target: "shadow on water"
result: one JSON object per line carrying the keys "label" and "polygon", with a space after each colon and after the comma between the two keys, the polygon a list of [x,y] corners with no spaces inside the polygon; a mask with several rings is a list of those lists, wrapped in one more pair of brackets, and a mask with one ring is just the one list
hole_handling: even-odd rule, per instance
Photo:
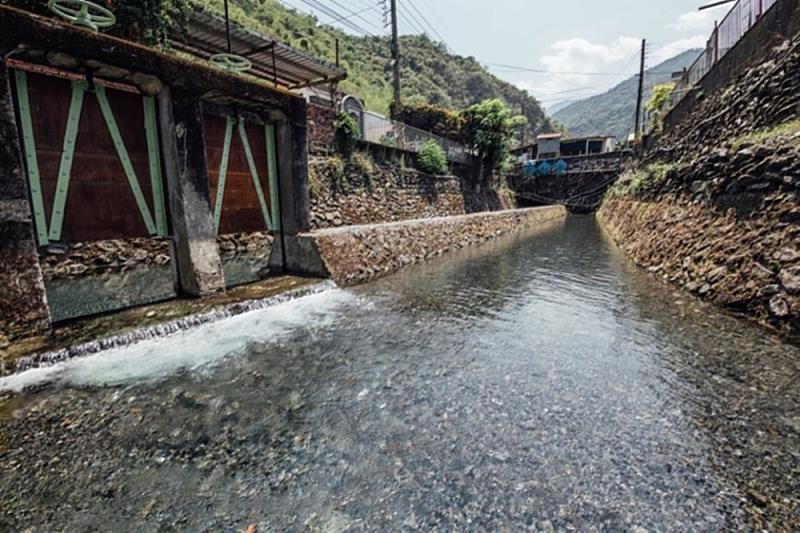
{"label": "shadow on water", "polygon": [[798,521],[799,351],[754,327],[656,283],[627,264],[603,238],[592,217],[573,217],[530,234],[456,254],[350,291],[335,290],[162,339],[68,363],[42,376],[42,384],[25,394],[3,426],[9,447],[0,453],[0,528],[51,527],[70,530],[239,529],[252,522],[264,530],[495,530],[499,529],[658,530],[794,529]]}

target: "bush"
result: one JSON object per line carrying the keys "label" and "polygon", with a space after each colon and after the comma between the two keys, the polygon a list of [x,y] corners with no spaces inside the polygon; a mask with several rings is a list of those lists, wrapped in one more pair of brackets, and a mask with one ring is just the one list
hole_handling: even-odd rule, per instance
{"label": "bush", "polygon": [[359,125],[355,118],[348,114],[340,111],[333,123],[334,135],[335,142],[338,150],[342,155],[349,156],[353,153],[361,136]]}
{"label": "bush", "polygon": [[448,171],[448,166],[446,154],[442,147],[434,139],[428,139],[424,144],[417,158],[418,166],[421,171],[431,174],[446,174]]}
{"label": "bush", "polygon": [[357,151],[352,155],[350,160],[354,168],[361,174],[368,178],[375,172],[374,163],[371,156],[366,151]]}

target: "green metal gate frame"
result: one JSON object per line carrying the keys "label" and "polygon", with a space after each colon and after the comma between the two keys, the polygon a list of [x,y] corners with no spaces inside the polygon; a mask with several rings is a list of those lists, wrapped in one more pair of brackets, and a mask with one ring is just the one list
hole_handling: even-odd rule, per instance
{"label": "green metal gate frame", "polygon": [[[46,217],[32,119],[27,73],[21,70],[15,70],[15,76],[26,166],[34,216],[37,239],[40,246],[60,241],[62,232],[75,149],[85,95],[89,90],[89,83],[84,80],[71,81],[71,98],[56,188],[49,226]],[[93,89],[117,153],[148,232],[152,236],[167,237],[167,225],[155,102],[152,96],[143,95],[144,122],[148,154],[150,178],[155,216],[151,214],[109,102],[104,86],[97,84]]]}
{"label": "green metal gate frame", "polygon": [[267,207],[260,178],[246,131],[244,118],[239,117],[227,116],[222,156],[220,163],[214,207],[214,220],[215,230],[218,234],[221,217],[234,127],[236,127],[245,152],[249,170],[256,192],[263,218],[268,231],[280,231],[280,225],[276,151],[275,128],[273,124],[265,124],[265,132],[268,167],[268,177],[271,205]]}

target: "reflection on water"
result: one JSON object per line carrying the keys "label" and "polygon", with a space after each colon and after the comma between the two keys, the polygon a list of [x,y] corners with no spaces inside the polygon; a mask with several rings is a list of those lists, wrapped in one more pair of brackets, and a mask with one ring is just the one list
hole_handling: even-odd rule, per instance
{"label": "reflection on water", "polygon": [[722,530],[747,528],[794,529],[799,525],[800,351],[750,324],[718,312],[631,269],[601,235],[592,218],[572,218],[529,237],[506,240],[410,270],[352,291],[338,290],[173,337],[70,362],[48,377],[55,383],[30,394],[1,431],[13,436],[0,460],[0,525],[10,528],[236,530],[255,523],[261,530],[598,530]]}
{"label": "reflection on water", "polygon": [[72,279],[45,280],[45,287],[52,320],[56,322],[113,311],[130,307],[163,301],[175,298],[177,294],[175,287],[175,275],[172,266],[168,264],[161,266],[149,266],[145,268],[137,268],[121,272],[109,272]]}

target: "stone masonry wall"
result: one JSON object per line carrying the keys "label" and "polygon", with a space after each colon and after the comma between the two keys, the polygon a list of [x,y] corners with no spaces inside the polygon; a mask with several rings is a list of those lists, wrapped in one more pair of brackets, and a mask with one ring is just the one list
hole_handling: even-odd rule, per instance
{"label": "stone masonry wall", "polygon": [[465,209],[460,180],[454,176],[433,176],[422,173],[392,161],[378,162],[364,152],[355,154],[353,161],[346,163],[336,157],[315,158],[310,161],[311,201],[311,227],[317,229],[364,224],[370,224],[465,214]]}
{"label": "stone masonry wall", "polygon": [[365,226],[321,230],[305,237],[313,240],[317,251],[331,278],[343,285],[354,285],[388,275],[410,265],[457,250],[483,243],[498,237],[566,217],[566,211],[561,205],[537,208],[486,213]]}
{"label": "stone masonry wall", "polygon": [[688,291],[729,309],[747,314],[762,323],[789,334],[800,334],[800,234],[797,224],[784,223],[780,221],[800,218],[800,209],[777,199],[767,203],[762,214],[742,220],[736,218],[734,211],[721,212],[681,198],[665,198],[659,201],[647,202],[616,198],[606,201],[597,215],[610,236],[633,261],[666,281],[683,287]]}
{"label": "stone masonry wall", "polygon": [[787,334],[800,335],[800,119],[800,36],[795,36],[772,49],[725,88],[702,101],[691,114],[660,137],[638,167],[626,173],[605,201],[598,215],[609,234],[634,261],[665,280],[727,308],[746,314],[762,323]]}
{"label": "stone masonry wall", "polygon": [[313,154],[322,153],[328,153],[333,150],[334,142],[334,131],[333,124],[336,117],[336,113],[335,109],[314,104],[307,104],[307,121],[309,152]]}

